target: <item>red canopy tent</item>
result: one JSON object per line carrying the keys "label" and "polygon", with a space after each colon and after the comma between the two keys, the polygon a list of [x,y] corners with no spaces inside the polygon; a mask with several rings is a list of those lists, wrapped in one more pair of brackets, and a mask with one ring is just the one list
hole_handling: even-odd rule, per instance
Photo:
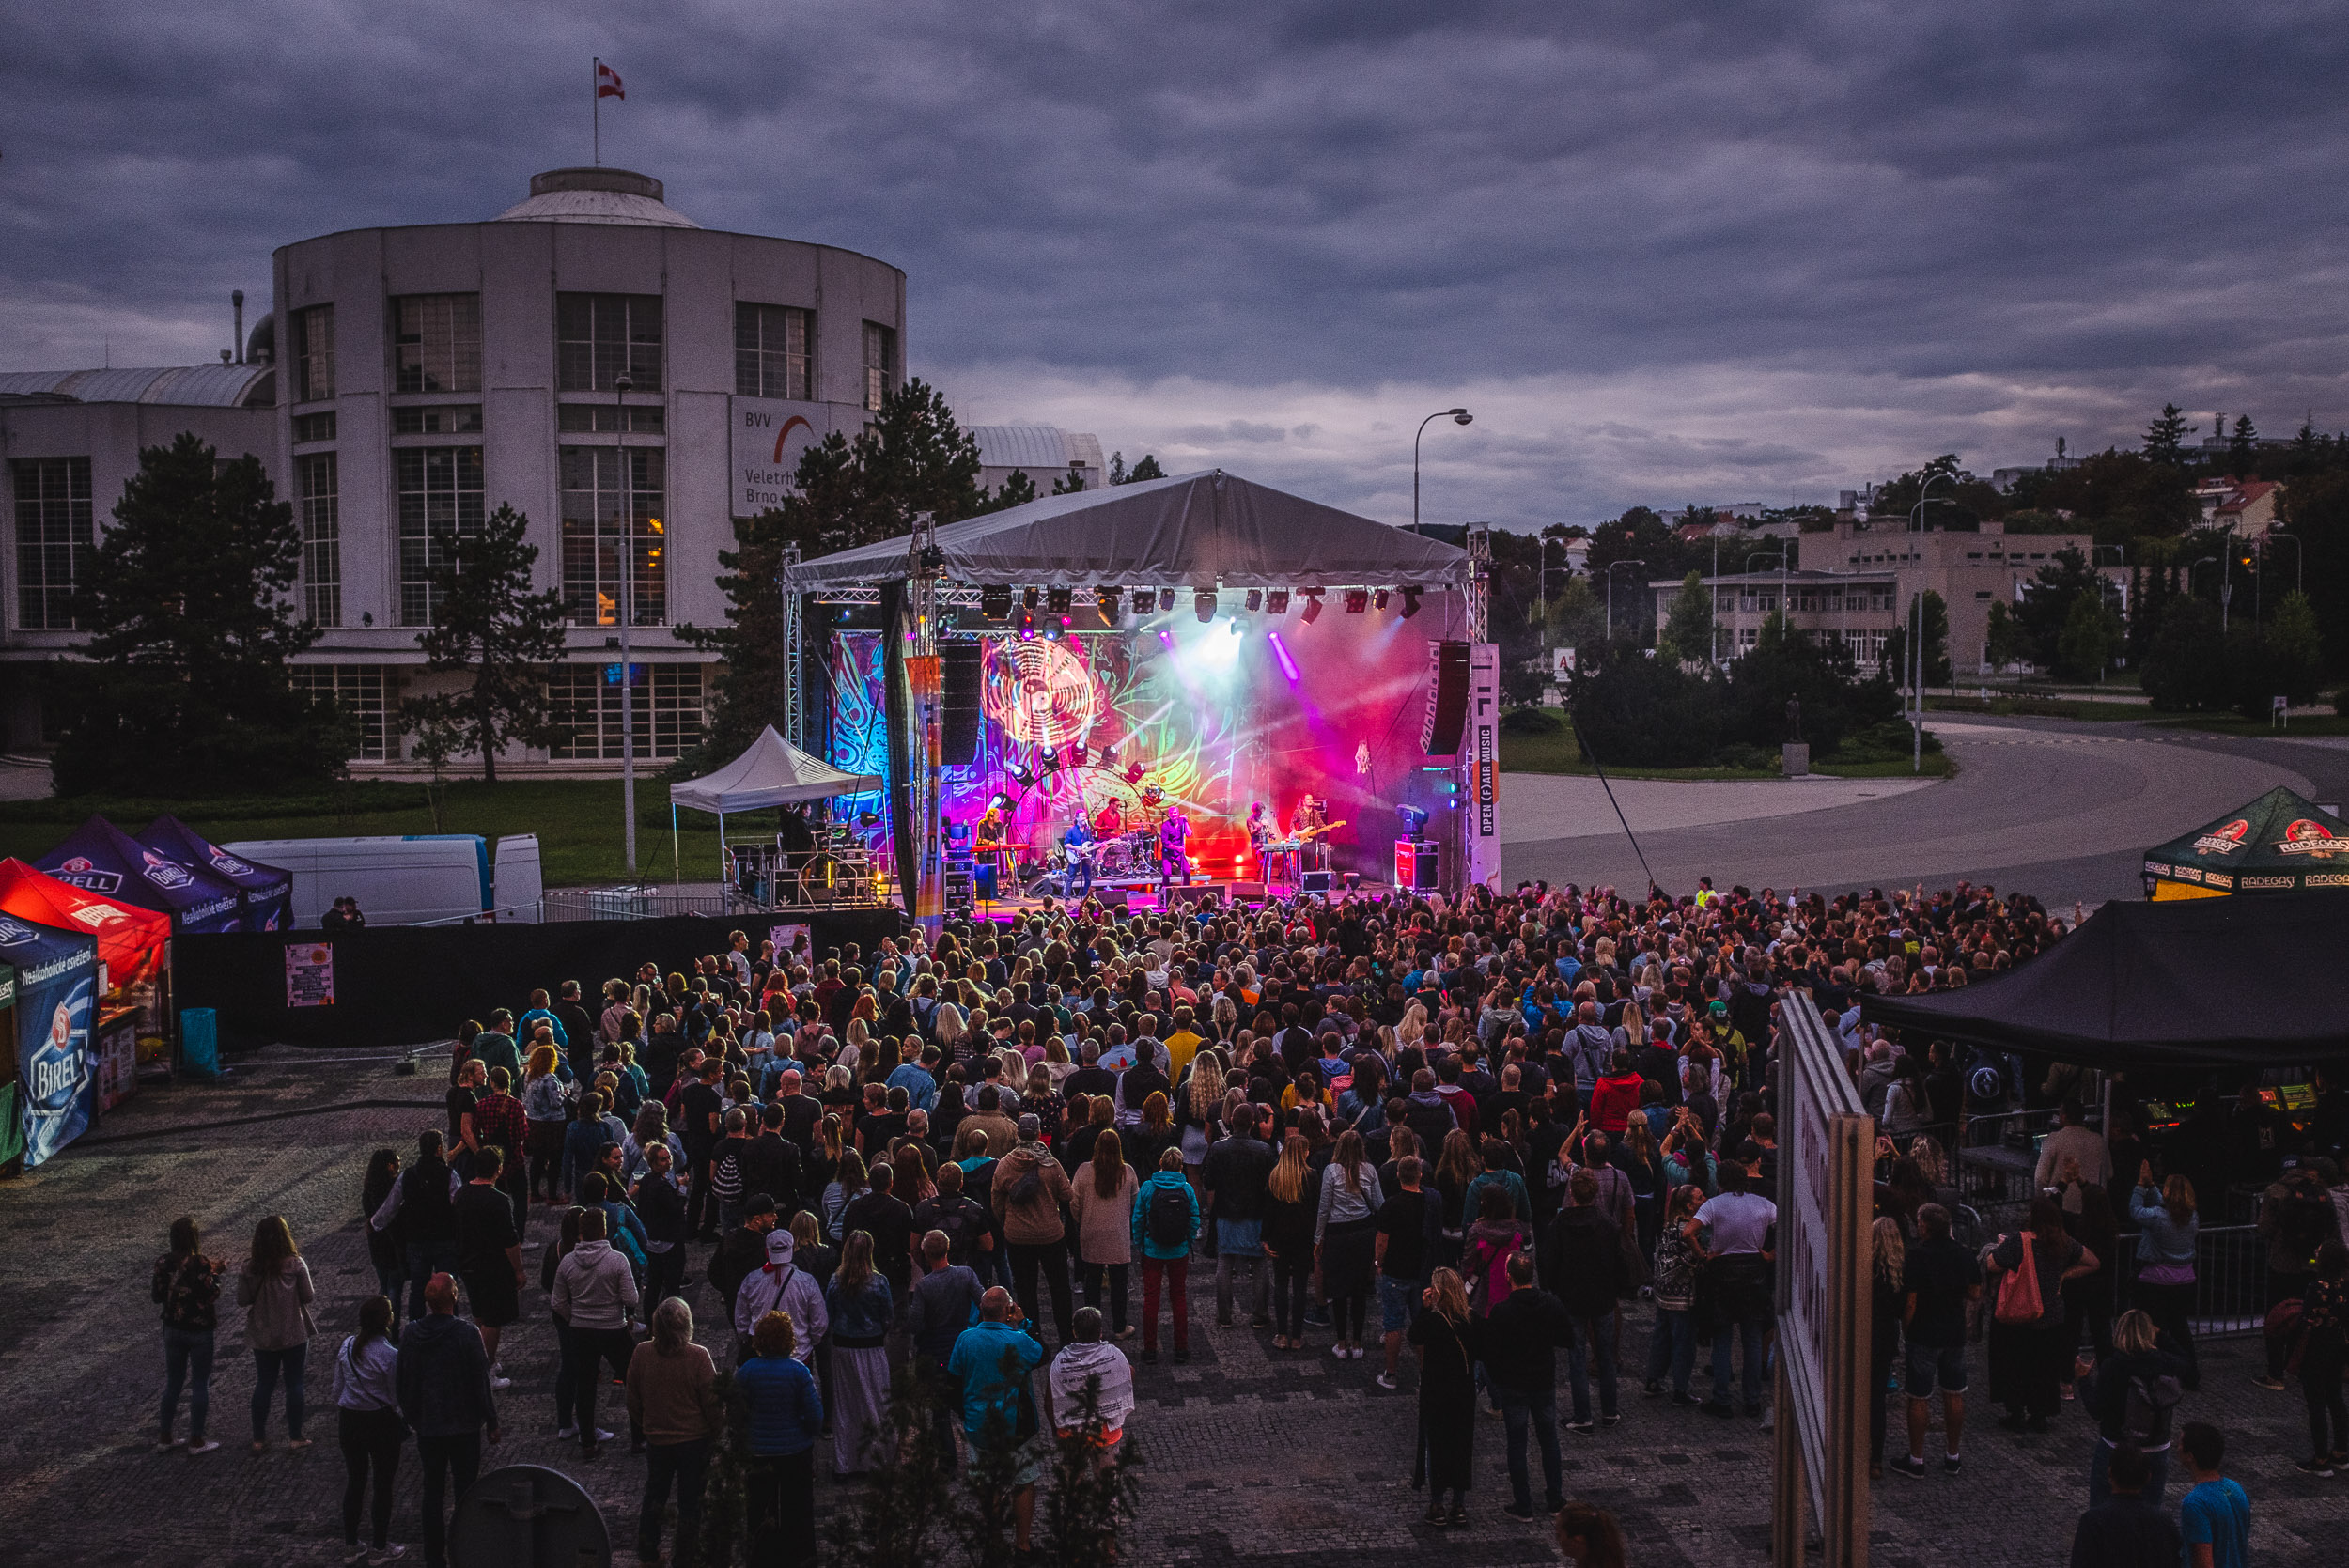
{"label": "red canopy tent", "polygon": [[152,981],[159,975],[170,936],[170,917],[158,911],[116,903],[65,884],[18,859],[0,860],[0,911],[39,925],[96,936],[100,959],[108,966],[110,984],[117,989]]}

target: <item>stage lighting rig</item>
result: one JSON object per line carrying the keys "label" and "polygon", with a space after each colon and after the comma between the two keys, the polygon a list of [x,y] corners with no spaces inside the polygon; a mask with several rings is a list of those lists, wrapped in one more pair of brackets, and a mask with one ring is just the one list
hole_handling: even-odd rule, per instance
{"label": "stage lighting rig", "polygon": [[1263,601],[1263,595],[1260,589],[1252,588],[1247,591],[1244,602],[1246,611],[1251,614],[1260,613]]}
{"label": "stage lighting rig", "polygon": [[1289,609],[1290,591],[1284,588],[1277,588],[1269,591],[1266,603],[1267,613],[1273,615],[1284,615]]}
{"label": "stage lighting rig", "polygon": [[982,586],[979,606],[982,616],[991,620],[1000,620],[1008,616],[1012,603],[1012,589],[1007,585],[995,584]]}
{"label": "stage lighting rig", "polygon": [[1389,606],[1391,598],[1391,593],[1388,588],[1382,587],[1376,590],[1374,597],[1374,608],[1381,612],[1385,611]]}
{"label": "stage lighting rig", "polygon": [[1033,788],[1037,782],[1037,776],[1023,765],[1015,764],[1011,769],[1013,777],[1023,790]]}
{"label": "stage lighting rig", "polygon": [[1047,598],[1047,606],[1049,613],[1054,615],[1065,615],[1070,612],[1073,602],[1073,590],[1064,586],[1056,586],[1050,589]]}
{"label": "stage lighting rig", "polygon": [[1324,609],[1323,596],[1319,589],[1304,590],[1305,603],[1301,613],[1301,624],[1309,626],[1318,619]]}
{"label": "stage lighting rig", "polygon": [[1162,613],[1170,612],[1174,608],[1175,591],[1172,587],[1160,589],[1159,596],[1159,610]]}
{"label": "stage lighting rig", "polygon": [[1025,608],[1032,610],[1038,608],[1041,598],[1041,592],[1037,586],[1027,586],[1022,591],[1022,602]]}
{"label": "stage lighting rig", "polygon": [[1200,589],[1194,593],[1194,609],[1197,619],[1203,623],[1211,622],[1217,610],[1218,596],[1213,589]]}
{"label": "stage lighting rig", "polygon": [[1344,594],[1344,605],[1346,613],[1349,614],[1359,614],[1366,613],[1369,603],[1369,592],[1365,589],[1346,589]]}
{"label": "stage lighting rig", "polygon": [[1422,590],[1416,587],[1406,587],[1401,590],[1402,598],[1401,617],[1407,620],[1416,614],[1421,607]]}
{"label": "stage lighting rig", "polygon": [[1106,625],[1115,626],[1118,618],[1121,599],[1120,590],[1115,587],[1104,585],[1096,589],[1097,608],[1100,617]]}

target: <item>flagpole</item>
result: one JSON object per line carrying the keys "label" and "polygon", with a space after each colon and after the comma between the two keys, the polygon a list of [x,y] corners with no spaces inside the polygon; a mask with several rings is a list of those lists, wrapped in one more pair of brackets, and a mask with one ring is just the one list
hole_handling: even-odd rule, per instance
{"label": "flagpole", "polygon": [[599,57],[594,57],[591,66],[591,92],[593,136],[593,160],[596,165],[600,165],[599,134],[600,78],[601,69]]}

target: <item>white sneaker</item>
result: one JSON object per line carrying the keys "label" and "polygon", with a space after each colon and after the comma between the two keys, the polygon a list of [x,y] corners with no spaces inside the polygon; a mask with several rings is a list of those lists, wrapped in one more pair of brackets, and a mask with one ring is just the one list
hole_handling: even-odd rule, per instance
{"label": "white sneaker", "polygon": [[512,1388],[512,1379],[503,1376],[497,1375],[493,1373],[490,1380],[490,1386],[496,1390],[503,1390]]}
{"label": "white sneaker", "polygon": [[187,1446],[187,1441],[184,1437],[159,1441],[154,1445],[153,1452],[159,1454],[173,1452]]}
{"label": "white sneaker", "polygon": [[1347,1350],[1346,1345],[1341,1343],[1331,1344],[1330,1351],[1333,1358],[1342,1360],[1347,1358]]}
{"label": "white sneaker", "polygon": [[191,1442],[187,1447],[186,1452],[191,1456],[205,1454],[216,1451],[223,1446],[219,1441],[208,1439],[201,1442]]}
{"label": "white sneaker", "polygon": [[594,1440],[599,1443],[613,1441],[615,1436],[613,1432],[601,1429],[596,1429]]}
{"label": "white sneaker", "polygon": [[1383,1389],[1393,1390],[1398,1387],[1395,1378],[1382,1371],[1375,1379],[1376,1385]]}
{"label": "white sneaker", "polygon": [[399,1560],[405,1554],[405,1545],[394,1543],[388,1545],[381,1551],[371,1554],[368,1559],[370,1568],[381,1568],[384,1565]]}

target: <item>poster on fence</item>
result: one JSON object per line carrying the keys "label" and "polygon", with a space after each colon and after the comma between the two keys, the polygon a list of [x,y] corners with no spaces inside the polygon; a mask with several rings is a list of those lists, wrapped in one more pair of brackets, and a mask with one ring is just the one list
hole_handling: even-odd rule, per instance
{"label": "poster on fence", "polygon": [[334,968],[332,943],[302,943],[285,948],[287,1003],[288,1008],[309,1007],[330,1007],[334,1005]]}

